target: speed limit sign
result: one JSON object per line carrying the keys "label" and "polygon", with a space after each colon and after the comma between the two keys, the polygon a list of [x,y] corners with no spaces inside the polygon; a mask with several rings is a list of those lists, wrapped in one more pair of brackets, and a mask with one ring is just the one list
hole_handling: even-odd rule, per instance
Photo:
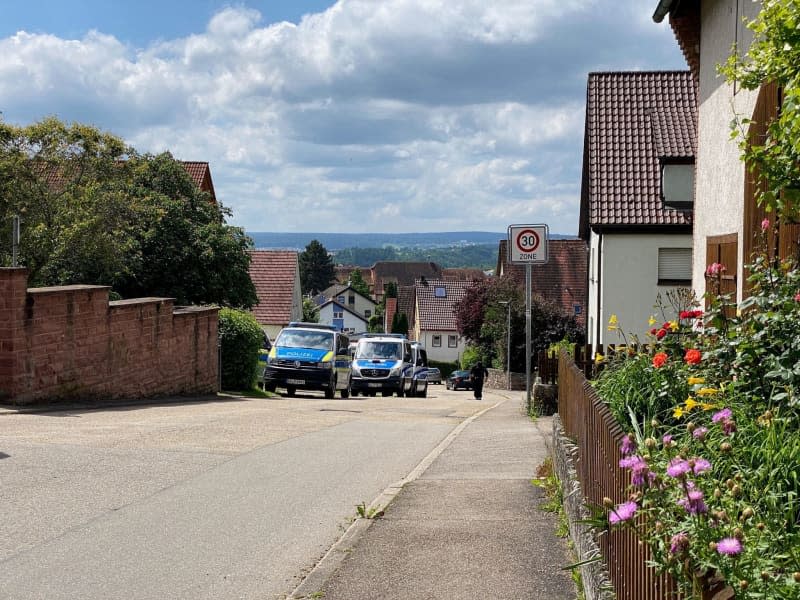
{"label": "speed limit sign", "polygon": [[548,262],[548,226],[544,224],[537,224],[533,225],[512,225],[508,227],[508,261],[512,263],[522,263],[539,264]]}

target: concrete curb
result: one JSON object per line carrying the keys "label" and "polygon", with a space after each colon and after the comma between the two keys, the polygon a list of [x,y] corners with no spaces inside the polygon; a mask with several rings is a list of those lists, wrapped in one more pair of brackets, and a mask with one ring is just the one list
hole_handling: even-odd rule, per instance
{"label": "concrete curb", "polygon": [[[347,556],[350,550],[370,527],[375,518],[359,518],[354,521],[306,576],[303,580],[287,598],[297,600],[311,597],[322,589],[326,581],[331,577]],[[401,491],[405,485],[418,479],[467,426],[487,412],[506,402],[508,397],[468,417],[458,425],[426,456],[418,464],[405,478],[389,486],[370,503],[366,509],[366,514],[380,515]]]}

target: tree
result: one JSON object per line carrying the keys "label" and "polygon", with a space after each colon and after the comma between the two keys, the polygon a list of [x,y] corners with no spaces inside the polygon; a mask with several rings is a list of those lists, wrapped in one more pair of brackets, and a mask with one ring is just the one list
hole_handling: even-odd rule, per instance
{"label": "tree", "polygon": [[315,295],[329,287],[335,278],[335,268],[331,257],[323,245],[317,240],[312,240],[306,247],[299,257],[299,265],[302,290],[304,294]]}
{"label": "tree", "polygon": [[391,329],[391,333],[395,333],[408,334],[409,324],[407,315],[404,313],[395,313],[392,320]]}
{"label": "tree", "polygon": [[362,295],[366,297],[370,297],[370,293],[369,286],[362,276],[360,269],[356,268],[352,272],[350,276],[350,280],[349,284],[353,289]]}
{"label": "tree", "polygon": [[302,321],[310,323],[318,323],[319,321],[320,313],[319,308],[312,298],[305,298],[303,301],[303,314]]}
{"label": "tree", "polygon": [[[499,368],[504,368],[508,362],[507,349],[509,332],[511,351],[510,357],[511,371],[525,372],[525,304],[522,288],[509,276],[478,281],[466,291],[464,298],[455,307],[458,330],[475,349],[476,355],[487,364],[493,364]],[[564,314],[559,306],[534,294],[531,307],[532,355],[563,339],[583,343],[583,334],[572,315]],[[511,310],[511,326],[508,332],[508,314]]]}
{"label": "tree", "polygon": [[375,314],[369,318],[368,325],[368,332],[373,333],[384,333],[383,322],[381,315]]}
{"label": "tree", "polygon": [[[247,308],[256,303],[256,293],[248,274],[250,241],[241,229],[224,224],[229,211],[199,190],[180,163],[166,153],[157,156],[141,155],[114,136],[87,125],[66,125],[53,117],[26,127],[16,127],[0,122],[0,196],[8,201],[0,204],[0,230],[4,235],[13,214],[19,214],[23,220],[19,262],[29,269],[30,285],[104,284],[123,297],[144,296],[174,297],[179,304],[210,303]],[[9,263],[8,247],[1,245],[0,262]]]}

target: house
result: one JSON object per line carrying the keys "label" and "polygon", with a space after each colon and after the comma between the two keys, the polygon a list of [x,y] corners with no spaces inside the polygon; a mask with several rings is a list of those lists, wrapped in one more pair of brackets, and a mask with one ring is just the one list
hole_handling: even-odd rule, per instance
{"label": "house", "polygon": [[[564,314],[574,316],[579,326],[585,330],[586,326],[588,255],[587,243],[580,239],[548,239],[548,263],[532,265],[531,289],[532,293],[560,306]],[[500,240],[495,274],[499,277],[510,276],[521,286],[525,286],[526,268],[524,264],[508,262],[507,245],[508,239]]]}
{"label": "house", "polygon": [[368,319],[337,300],[331,299],[319,306],[319,323],[333,326],[346,333],[361,333],[368,330]]}
{"label": "house", "polygon": [[414,306],[413,338],[421,342],[426,349],[430,360],[445,362],[457,362],[466,347],[466,341],[458,334],[455,307],[464,297],[467,289],[474,284],[470,282],[436,279],[418,279],[414,285]]}
{"label": "house", "polygon": [[408,325],[408,331],[413,335],[414,328],[415,308],[415,288],[413,284],[409,286],[398,286],[397,294],[398,292],[396,313],[399,315],[405,315]]}
{"label": "house", "polygon": [[[697,121],[699,125],[695,179],[694,213],[695,217],[692,286],[698,295],[705,293],[705,269],[714,262],[725,264],[726,269],[721,282],[721,292],[733,294],[739,302],[747,295],[745,267],[761,244],[761,223],[764,218],[774,219],[774,214],[767,214],[756,202],[758,172],[749,172],[741,160],[736,141],[730,139],[730,123],[735,114],[753,121],[748,124],[747,137],[750,142],[763,143],[768,123],[778,115],[781,99],[780,89],[773,83],[765,82],[757,92],[726,83],[716,72],[717,65],[725,62],[734,43],[744,53],[752,41],[752,32],[743,24],[757,16],[763,5],[759,2],[743,2],[739,0],[659,0],[652,18],[659,23],[667,16],[692,74],[693,82],[698,91]],[[767,244],[773,253],[776,249],[781,257],[796,254],[800,225],[789,222],[769,231]]]}
{"label": "house", "polygon": [[[619,332],[608,333],[607,324],[612,315],[617,315],[620,331],[635,334],[644,343],[657,298],[676,288],[691,286],[692,238],[691,182],[686,181],[686,165],[691,170],[696,144],[696,87],[690,71],[624,72],[591,73],[588,78],[579,235],[589,246],[587,326],[587,338],[590,343],[620,343]],[[671,199],[676,207],[666,203],[662,195],[662,178],[668,176],[683,184],[684,197]],[[675,172],[667,167],[683,166]]]}
{"label": "house", "polygon": [[391,332],[394,317],[397,312],[397,297],[387,297],[385,300],[385,305],[383,327],[383,332]]}
{"label": "house", "polygon": [[405,286],[413,286],[416,279],[420,278],[427,279],[439,279],[442,275],[442,270],[440,266],[433,262],[389,261],[380,261],[375,263],[370,267],[371,279],[371,290],[376,301],[380,302],[383,297],[386,286],[392,283],[398,287]]}
{"label": "house", "polygon": [[294,251],[272,250],[255,250],[250,252],[251,261],[249,273],[254,285],[259,302],[253,309],[254,316],[269,337],[273,340],[282,328],[292,321],[301,321],[303,315],[298,253]]}
{"label": "house", "polygon": [[378,304],[371,298],[362,294],[349,285],[336,284],[323,291],[321,295],[326,300],[333,300],[342,306],[347,308],[367,321],[375,314]]}
{"label": "house", "polygon": [[211,177],[209,163],[198,161],[179,161],[184,167],[191,178],[200,190],[209,194],[215,204],[217,201],[213,184]]}
{"label": "house", "polygon": [[441,275],[442,279],[458,281],[475,281],[487,279],[486,273],[482,270],[477,268],[443,268]]}

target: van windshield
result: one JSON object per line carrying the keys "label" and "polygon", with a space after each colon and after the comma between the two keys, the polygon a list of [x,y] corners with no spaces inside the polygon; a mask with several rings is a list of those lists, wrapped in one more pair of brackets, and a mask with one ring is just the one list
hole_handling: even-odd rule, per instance
{"label": "van windshield", "polygon": [[276,340],[275,345],[280,347],[303,348],[325,350],[332,350],[334,336],[332,332],[320,331],[298,330],[283,330]]}
{"label": "van windshield", "polygon": [[356,351],[355,358],[359,359],[393,359],[398,360],[402,358],[402,344],[393,342],[363,342],[357,346]]}

